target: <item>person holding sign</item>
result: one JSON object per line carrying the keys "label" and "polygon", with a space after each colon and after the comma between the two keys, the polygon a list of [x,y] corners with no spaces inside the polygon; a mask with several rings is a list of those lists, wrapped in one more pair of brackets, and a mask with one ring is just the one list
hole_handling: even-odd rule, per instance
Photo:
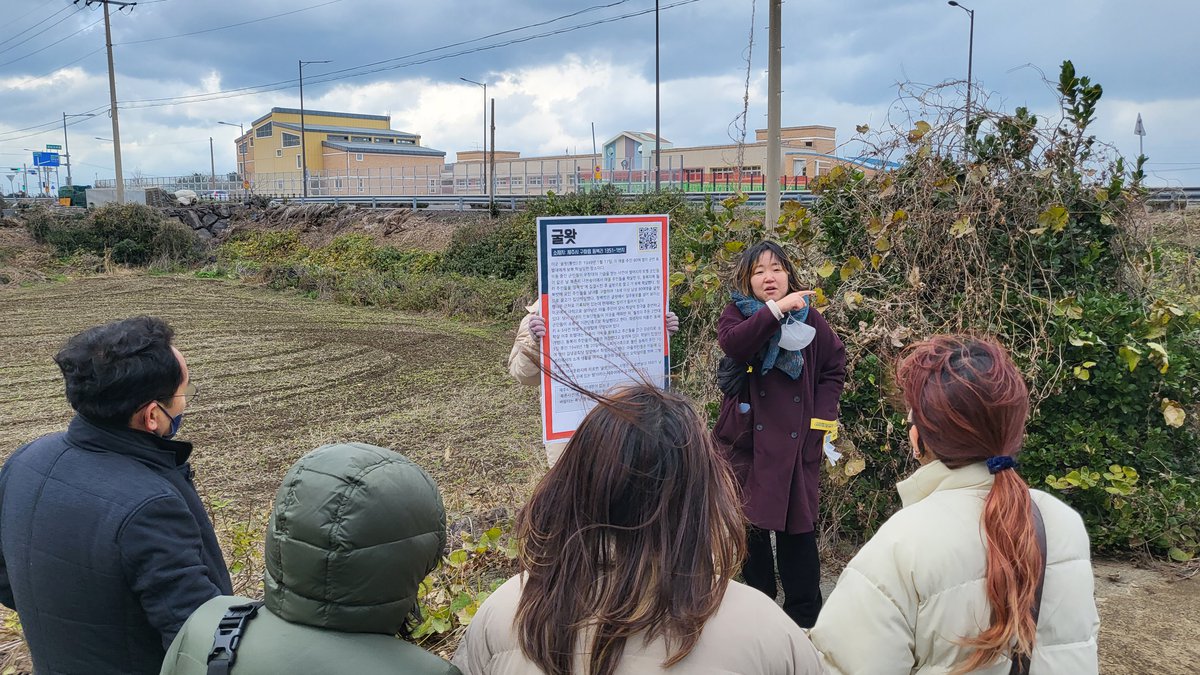
{"label": "person holding sign", "polygon": [[[784,593],[784,610],[800,627],[812,628],[822,604],[816,532],[819,475],[824,448],[832,461],[837,458],[829,443],[836,437],[839,401],[845,377],[845,350],[842,342],[815,308],[810,307],[813,291],[802,290],[790,261],[777,243],[762,242],[747,249],[734,271],[732,300],[718,319],[718,341],[726,356],[722,371],[733,371],[734,377],[722,378],[724,397],[713,435],[724,445],[741,489],[746,516],[751,525],[748,534],[748,554],[742,573],[747,584],[774,598],[776,594],[776,560]],[[775,532],[775,555],[770,540]]]}
{"label": "person holding sign", "polygon": [[[508,364],[510,375],[520,383],[529,386],[536,386],[541,383],[543,373],[539,364],[540,352],[540,343],[546,332],[546,325],[541,313],[541,301],[536,301],[526,308],[527,314],[519,324],[516,339],[509,355]],[[553,466],[566,446],[567,440],[545,442],[548,466]],[[675,313],[668,310],[664,318],[667,335],[673,335],[679,329],[679,319]]]}

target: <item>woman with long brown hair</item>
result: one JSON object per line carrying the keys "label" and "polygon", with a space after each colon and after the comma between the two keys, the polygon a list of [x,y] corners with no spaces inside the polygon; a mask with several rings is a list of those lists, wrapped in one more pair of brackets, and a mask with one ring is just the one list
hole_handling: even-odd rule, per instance
{"label": "woman with long brown hair", "polygon": [[682,675],[702,673],[820,673],[816,654],[807,638],[776,605],[760,593],[732,581],[744,556],[743,520],[727,465],[719,456],[701,419],[686,398],[648,385],[635,385],[597,399],[597,404],[583,420],[562,455],[539,484],[517,520],[520,571],[482,603],[453,661],[467,675],[530,673],[596,675],[665,672]]}
{"label": "woman with long brown hair", "polygon": [[1029,409],[1028,388],[1005,349],[990,340],[942,335],[910,347],[898,366],[897,379],[910,415],[909,437],[920,468],[897,486],[903,505],[851,560],[826,604],[811,635],[832,674],[1016,673],[1085,675],[1098,672],[1097,637],[1099,621],[1095,604],[1088,535],[1078,514],[1053,496],[1031,489],[1015,470]]}

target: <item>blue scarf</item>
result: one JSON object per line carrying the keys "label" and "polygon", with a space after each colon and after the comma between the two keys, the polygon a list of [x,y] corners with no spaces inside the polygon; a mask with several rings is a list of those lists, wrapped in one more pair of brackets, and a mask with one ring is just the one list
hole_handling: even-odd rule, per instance
{"label": "blue scarf", "polygon": [[[804,361],[802,352],[780,349],[779,344],[782,330],[777,330],[766,345],[761,368],[764,374],[772,368],[777,368],[794,380],[798,378],[802,372]],[[732,294],[732,299],[744,317],[749,317],[764,307],[765,303],[735,291]],[[791,318],[802,322],[806,320],[808,312],[808,305],[801,309],[786,313],[781,324]]]}

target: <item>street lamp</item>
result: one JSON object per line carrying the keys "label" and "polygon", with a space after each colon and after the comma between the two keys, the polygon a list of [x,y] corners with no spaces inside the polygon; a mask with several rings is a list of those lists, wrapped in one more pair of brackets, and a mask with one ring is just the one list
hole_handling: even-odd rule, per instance
{"label": "street lamp", "polygon": [[965,114],[966,120],[965,133],[969,123],[972,83],[973,45],[974,15],[974,11],[963,6],[955,0],[949,0],[948,5],[959,8],[966,12],[970,18],[968,65],[966,100]]}
{"label": "street lamp", "polygon": [[305,121],[303,91],[303,69],[304,65],[331,63],[331,60],[324,60],[308,61],[298,60],[299,78],[300,108],[300,125],[303,191],[303,199],[306,200],[308,196],[308,181],[305,132]]}
{"label": "street lamp", "polygon": [[[24,185],[23,191],[26,197],[29,197],[28,186],[28,175],[31,171],[25,163],[23,163]],[[32,170],[33,173],[37,173],[38,177],[39,189],[42,181],[42,172],[36,165]],[[23,151],[32,152],[41,152],[30,148],[22,148]]]}
{"label": "street lamp", "polygon": [[[115,142],[111,139],[100,137],[92,137],[96,140],[112,143]],[[94,182],[94,183],[98,183],[98,177]]]}
{"label": "street lamp", "polygon": [[72,117],[95,117],[96,113],[74,114],[68,114],[64,112],[63,117],[64,147],[64,155],[66,159],[67,173],[68,171],[67,183],[69,187],[73,185],[72,179],[71,164],[69,150],[69,145],[67,135],[67,118]]}
{"label": "street lamp", "polygon": [[244,126],[240,123],[233,123],[218,121],[218,125],[235,126],[239,128],[238,147],[238,152],[240,159],[238,170],[239,177],[244,182],[246,181],[244,164],[245,162],[245,142],[243,141],[244,131]]}
{"label": "street lamp", "polygon": [[659,24],[659,0],[655,0],[655,153],[654,158],[655,180],[655,193],[661,192],[660,160],[661,156],[660,104],[660,64],[659,59],[660,55]]}
{"label": "street lamp", "polygon": [[481,181],[481,189],[486,196],[487,192],[487,104],[486,83],[477,82],[463,77],[458,78],[463,81],[483,88],[483,139],[481,161],[482,170]]}

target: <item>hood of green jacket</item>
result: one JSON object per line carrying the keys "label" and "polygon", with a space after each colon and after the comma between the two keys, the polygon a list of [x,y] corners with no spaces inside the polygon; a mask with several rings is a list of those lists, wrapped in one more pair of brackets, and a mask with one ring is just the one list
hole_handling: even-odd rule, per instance
{"label": "hood of green jacket", "polygon": [[418,585],[438,563],[446,540],[445,510],[438,489],[428,474],[406,457],[386,449],[366,444],[351,443],[322,446],[303,457],[289,470],[277,494],[266,537],[265,601],[267,608],[286,621],[339,631],[396,634],[416,605]]}

